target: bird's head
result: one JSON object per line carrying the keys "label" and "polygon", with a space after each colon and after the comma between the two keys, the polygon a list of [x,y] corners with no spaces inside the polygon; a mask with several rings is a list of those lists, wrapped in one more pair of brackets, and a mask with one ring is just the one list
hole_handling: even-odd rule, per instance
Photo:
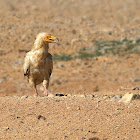
{"label": "bird's head", "polygon": [[47,32],[43,32],[38,34],[34,43],[34,47],[33,48],[34,50],[38,49],[43,46],[43,45],[48,46],[49,43],[57,43],[59,41],[58,38],[55,37],[50,34],[46,33]]}
{"label": "bird's head", "polygon": [[43,39],[45,41],[43,42],[52,43],[56,43],[60,40],[59,39],[55,37],[50,34],[46,34]]}

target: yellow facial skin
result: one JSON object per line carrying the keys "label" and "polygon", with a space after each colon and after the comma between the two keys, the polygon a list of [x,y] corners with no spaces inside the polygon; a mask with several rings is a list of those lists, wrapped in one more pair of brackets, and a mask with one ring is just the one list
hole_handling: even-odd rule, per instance
{"label": "yellow facial skin", "polygon": [[[55,37],[49,34],[46,34],[44,38],[44,41],[50,43],[57,43],[58,40],[59,42],[58,38]],[[56,40],[57,40],[57,41],[56,42]]]}

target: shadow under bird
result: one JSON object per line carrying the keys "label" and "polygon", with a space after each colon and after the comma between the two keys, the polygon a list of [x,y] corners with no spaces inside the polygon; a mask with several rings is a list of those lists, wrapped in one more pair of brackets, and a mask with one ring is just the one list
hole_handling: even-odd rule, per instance
{"label": "shadow under bird", "polygon": [[43,84],[45,91],[45,95],[48,96],[48,93],[49,81],[53,68],[53,63],[52,56],[48,51],[49,47],[49,43],[57,43],[59,41],[58,38],[55,37],[50,34],[48,34],[44,32],[38,34],[34,43],[34,45],[31,51],[27,52],[24,61],[24,76],[27,76],[28,81],[31,87],[34,87],[35,91],[35,95],[38,96],[38,92],[36,86],[41,83],[43,82]]}

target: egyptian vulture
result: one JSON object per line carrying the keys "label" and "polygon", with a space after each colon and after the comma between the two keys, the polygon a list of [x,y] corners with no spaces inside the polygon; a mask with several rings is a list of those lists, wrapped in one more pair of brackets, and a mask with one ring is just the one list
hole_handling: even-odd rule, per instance
{"label": "egyptian vulture", "polygon": [[24,61],[24,76],[27,76],[28,81],[31,87],[34,87],[35,91],[35,95],[38,96],[38,92],[36,86],[37,85],[43,82],[43,84],[45,91],[45,95],[48,96],[48,92],[49,80],[53,69],[53,65],[52,56],[48,51],[49,47],[49,43],[56,43],[58,40],[59,39],[51,35],[44,32],[38,34],[34,43],[32,50],[27,53],[26,54]]}

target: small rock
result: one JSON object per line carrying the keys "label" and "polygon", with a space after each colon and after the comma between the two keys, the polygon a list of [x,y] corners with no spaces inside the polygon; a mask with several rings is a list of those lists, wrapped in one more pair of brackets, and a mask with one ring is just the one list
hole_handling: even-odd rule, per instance
{"label": "small rock", "polygon": [[138,94],[134,94],[133,99],[133,100],[138,99],[140,99],[140,94],[136,93]]}
{"label": "small rock", "polygon": [[46,120],[46,118],[44,116],[40,115],[38,115],[37,119],[42,120]]}
{"label": "small rock", "polygon": [[92,98],[93,96],[89,94],[85,95],[85,97]]}
{"label": "small rock", "polygon": [[98,98],[100,96],[96,94],[91,96],[95,97],[93,98]]}
{"label": "small rock", "polygon": [[51,98],[55,96],[53,94],[49,94],[49,95],[47,96]]}
{"label": "small rock", "polygon": [[119,95],[115,95],[114,97],[115,99],[119,99],[123,96]]}
{"label": "small rock", "polygon": [[17,119],[21,117],[16,116],[15,118]]}
{"label": "small rock", "polygon": [[28,98],[28,95],[25,95],[21,97],[21,99],[25,99]]}
{"label": "small rock", "polygon": [[20,98],[16,95],[12,97],[16,98],[14,99]]}
{"label": "small rock", "polygon": [[68,93],[67,97],[71,97],[73,95],[69,94]]}
{"label": "small rock", "polygon": [[65,95],[61,93],[57,93],[56,95],[55,93],[55,96],[59,96],[60,97],[65,96]]}
{"label": "small rock", "polygon": [[110,97],[106,95],[102,98],[105,100],[109,98]]}
{"label": "small rock", "polygon": [[66,138],[68,138],[68,136],[63,137]]}
{"label": "small rock", "polygon": [[140,99],[140,95],[138,94],[127,93],[118,101],[121,102],[128,103],[132,101],[132,100],[139,99]]}
{"label": "small rock", "polygon": [[140,90],[140,88],[138,87],[134,87],[133,90]]}
{"label": "small rock", "polygon": [[82,97],[82,98],[86,96],[83,94],[79,95],[76,96],[78,97]]}
{"label": "small rock", "polygon": [[98,133],[95,131],[90,130],[87,132],[94,133]]}
{"label": "small rock", "polygon": [[10,129],[9,127],[5,127],[5,129],[6,131]]}
{"label": "small rock", "polygon": [[87,139],[84,137],[80,138],[83,139]]}

